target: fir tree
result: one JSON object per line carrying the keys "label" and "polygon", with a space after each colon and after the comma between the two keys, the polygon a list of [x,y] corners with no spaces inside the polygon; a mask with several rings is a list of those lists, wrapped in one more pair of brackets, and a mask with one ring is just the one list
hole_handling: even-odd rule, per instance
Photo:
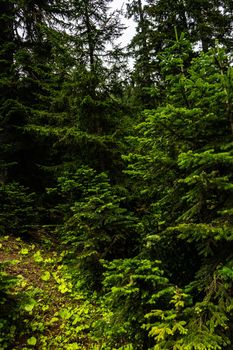
{"label": "fir tree", "polygon": [[[141,196],[144,200],[146,209],[143,220],[148,231],[146,251],[154,258],[161,258],[166,272],[174,284],[183,288],[174,298],[175,308],[164,311],[158,310],[147,317],[158,317],[158,321],[152,326],[150,334],[156,341],[155,349],[165,349],[172,346],[182,349],[214,349],[227,348],[232,340],[230,329],[232,314],[227,306],[230,302],[230,292],[231,278],[228,272],[232,265],[231,209],[232,203],[232,178],[231,174],[232,160],[232,133],[231,114],[229,107],[232,94],[232,74],[231,59],[219,48],[195,58],[186,72],[183,68],[186,57],[185,48],[187,44],[183,37],[174,46],[163,54],[161,70],[168,82],[166,93],[167,99],[161,107],[155,110],[145,112],[146,119],[138,126],[139,134],[131,139],[136,148],[127,158],[130,162],[128,173],[140,181],[135,185],[141,189]],[[197,326],[199,318],[204,319],[202,327]],[[177,70],[176,75],[170,74],[175,66]],[[218,287],[212,287],[218,278]],[[180,322],[180,328],[176,331],[176,325]],[[196,308],[200,308],[200,314],[196,313]],[[173,314],[175,322],[171,321]],[[146,203],[152,203],[148,207]]]}
{"label": "fir tree", "polygon": [[[130,45],[135,61],[134,71],[132,75],[132,79],[135,93],[144,108],[152,108],[159,105],[163,98],[163,83],[160,70],[160,52],[170,45],[177,35],[179,36],[184,32],[192,45],[193,52],[192,57],[196,57],[196,52],[202,50],[206,52],[208,49],[215,46],[216,42],[220,43],[229,51],[232,46],[232,5],[227,1],[177,1],[163,0],[154,2],[149,0],[143,3],[140,1],[135,1],[128,4],[128,16],[135,18],[137,32]],[[155,87],[152,92],[149,87]]]}
{"label": "fir tree", "polygon": [[65,78],[60,83],[60,89],[54,88],[54,83],[49,86],[51,99],[45,108],[43,104],[38,112],[42,116],[41,121],[34,119],[30,129],[43,137],[49,137],[54,147],[55,156],[53,160],[54,168],[71,168],[76,169],[79,164],[86,164],[98,170],[111,171],[112,174],[119,174],[122,167],[122,162],[120,156],[120,142],[116,140],[116,135],[120,136],[123,132],[122,124],[124,116],[124,106],[122,102],[123,79],[121,78],[119,70],[115,64],[116,60],[121,57],[117,48],[108,48],[107,45],[113,44],[114,39],[120,35],[122,27],[118,21],[118,13],[108,13],[108,1],[86,1],[81,3],[73,1],[70,8],[69,18],[73,23],[67,44],[70,55],[70,66],[65,68]]}
{"label": "fir tree", "polygon": [[32,138],[24,133],[24,128],[32,117],[34,106],[38,104],[38,95],[45,93],[42,82],[48,78],[48,63],[51,56],[52,44],[48,37],[49,26],[48,21],[51,27],[51,17],[55,22],[55,15],[59,12],[59,8],[53,3],[48,2],[40,3],[27,1],[11,3],[3,1],[3,31],[2,41],[1,78],[2,91],[1,98],[1,126],[2,138],[1,136],[2,160],[3,164],[13,165],[7,168],[8,180],[18,180],[31,185],[38,182],[37,176],[33,177],[38,171],[36,164],[37,150]]}

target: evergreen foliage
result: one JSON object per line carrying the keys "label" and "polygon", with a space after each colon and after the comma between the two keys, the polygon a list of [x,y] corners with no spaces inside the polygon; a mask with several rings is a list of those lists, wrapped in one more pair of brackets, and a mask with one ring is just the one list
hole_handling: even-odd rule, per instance
{"label": "evergreen foliage", "polygon": [[[146,1],[136,0],[128,2],[128,8],[127,15],[134,18],[136,23],[136,34],[130,44],[129,48],[135,60],[134,69],[132,73],[132,77],[135,93],[144,108],[153,108],[159,106],[162,100],[161,95],[164,81],[161,75],[161,59],[160,55],[166,48],[170,47],[176,36],[185,33],[192,46],[192,57],[196,56],[196,52],[204,51],[205,52],[214,47],[216,42],[222,44],[228,51],[232,51],[232,12],[233,14],[232,4],[228,1],[213,1],[209,0],[203,1],[176,1],[164,0],[154,1],[148,0]],[[150,87],[156,87],[156,93],[151,94]]]}
{"label": "evergreen foliage", "polygon": [[[125,198],[119,196],[111,186],[108,178],[105,173],[98,173],[93,169],[86,167],[82,167],[74,173],[66,173],[62,176],[58,178],[58,187],[56,190],[60,195],[62,200],[61,204],[57,206],[57,211],[64,215],[58,231],[61,236],[62,241],[68,249],[68,256],[72,259],[74,264],[78,264],[79,270],[83,270],[87,286],[98,285],[102,270],[100,259],[109,259],[130,256],[137,250],[138,240],[138,227],[136,218],[124,207]],[[130,246],[127,244],[130,240]],[[50,189],[54,193],[54,189]]]}
{"label": "evergreen foliage", "polygon": [[104,263],[107,269],[103,283],[105,295],[105,303],[111,312],[108,318],[103,323],[102,328],[103,333],[109,337],[107,343],[113,348],[120,344],[123,346],[132,346],[133,349],[147,349],[151,347],[152,343],[148,338],[147,332],[145,329],[145,315],[154,308],[168,303],[173,291],[173,287],[169,283],[166,277],[163,276],[163,272],[159,261],[151,261],[142,257],[137,257],[132,259],[120,259],[114,260],[110,263]]}
{"label": "evergreen foliage", "polygon": [[[233,280],[233,181],[233,122],[232,1],[135,1],[128,3],[128,15],[136,21],[136,34],[129,46],[127,55],[116,43],[125,27],[120,22],[120,11],[111,11],[111,0],[73,0],[69,2],[57,0],[29,1],[1,1],[0,70],[0,349],[34,349],[169,350],[231,350],[233,342],[232,284]],[[135,60],[130,76],[126,61],[127,56]]]}
{"label": "evergreen foliage", "polygon": [[[232,314],[226,305],[231,302],[229,296],[230,291],[228,283],[225,284],[219,274],[220,266],[228,266],[232,260],[232,244],[231,240],[232,225],[231,214],[232,196],[231,192],[232,182],[232,142],[231,113],[228,108],[232,94],[232,75],[231,58],[218,48],[201,55],[193,60],[188,70],[184,70],[184,52],[182,42],[177,42],[174,47],[176,54],[171,55],[169,50],[165,51],[162,71],[168,82],[166,103],[155,111],[145,111],[145,120],[137,128],[139,136],[130,138],[136,150],[128,155],[129,167],[128,173],[138,180],[144,202],[150,203],[148,222],[154,224],[152,232],[149,226],[147,240],[151,256],[158,256],[163,259],[171,281],[181,284],[193,300],[193,308],[189,304],[182,311],[183,316],[187,311],[189,321],[174,317],[175,322],[182,321],[177,329],[174,322],[169,325],[173,318],[171,309],[167,313],[160,310],[150,315],[159,316],[160,320],[170,320],[162,325],[160,321],[151,328],[150,335],[154,336],[156,341],[155,349],[166,349],[170,347],[181,349],[216,349],[226,347],[230,344],[231,338],[225,331],[221,332],[221,328],[230,329]],[[196,306],[201,308],[201,327],[196,317],[191,317]],[[224,307],[219,305],[223,293],[225,296]],[[170,69],[174,72],[174,65],[177,71],[175,76],[170,74]],[[212,287],[218,278],[218,287]],[[191,255],[189,247],[197,253]],[[181,335],[177,339],[177,331]],[[172,260],[169,255],[172,250]],[[199,259],[193,262],[189,259]]]}
{"label": "evergreen foliage", "polygon": [[[58,40],[62,41],[63,35],[54,27],[63,25],[60,17],[64,10],[61,5],[60,1],[7,1],[3,0],[3,11],[1,17],[3,20],[2,52],[1,91],[1,119],[0,123],[1,141],[0,151],[1,153],[1,182],[5,183],[10,182],[19,182],[37,191],[41,191],[45,184],[41,180],[43,174],[39,165],[46,161],[46,154],[48,158],[47,146],[44,141],[34,140],[32,133],[25,132],[27,127],[38,115],[37,111],[43,103],[44,107],[48,102],[46,99],[49,93],[48,85],[53,84],[56,77],[56,71],[54,59],[58,45]],[[44,157],[41,156],[45,153]]]}

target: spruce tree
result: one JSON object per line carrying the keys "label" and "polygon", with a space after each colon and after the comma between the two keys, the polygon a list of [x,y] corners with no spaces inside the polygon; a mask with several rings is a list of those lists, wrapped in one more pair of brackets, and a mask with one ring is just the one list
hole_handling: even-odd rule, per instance
{"label": "spruce tree", "polygon": [[56,16],[60,10],[55,3],[47,2],[15,1],[2,1],[1,25],[3,35],[1,37],[0,81],[1,99],[0,114],[1,112],[0,127],[0,171],[1,185],[0,190],[2,198],[1,209],[1,232],[12,232],[21,234],[37,228],[37,204],[34,210],[34,219],[32,215],[32,206],[36,204],[32,199],[36,195],[29,192],[41,191],[45,182],[43,174],[38,166],[46,156],[47,144],[42,144],[41,140],[35,139],[31,133],[26,131],[29,123],[38,116],[37,110],[42,100],[47,94],[47,84],[51,78],[52,64],[52,53],[55,45],[52,41],[52,33],[58,32],[53,27]]}
{"label": "spruce tree", "polygon": [[149,88],[153,86],[155,70],[154,64],[152,44],[150,38],[151,32],[153,29],[152,24],[144,5],[141,0],[136,0],[127,4],[127,17],[130,18],[132,17],[136,23],[136,34],[129,45],[129,49],[131,54],[134,59],[134,69],[132,73],[132,83],[135,95],[139,102],[139,109],[141,108],[152,107],[154,101],[148,91]]}
{"label": "spruce tree", "polygon": [[109,12],[108,1],[72,1],[68,17],[72,24],[67,43],[67,49],[70,55],[70,65],[64,69],[65,78],[60,83],[59,90],[54,83],[49,86],[51,98],[46,107],[42,104],[39,113],[45,117],[39,121],[34,119],[30,129],[36,133],[51,140],[55,156],[51,161],[54,168],[70,168],[75,169],[82,163],[101,171],[109,171],[113,174],[119,174],[122,163],[120,156],[120,142],[116,140],[116,135],[120,137],[123,133],[122,123],[124,123],[124,105],[122,101],[123,81],[120,70],[115,63],[118,59],[123,59],[119,49],[113,45],[114,39],[120,35],[122,26],[119,22],[118,14]]}
{"label": "spruce tree", "polygon": [[[208,0],[204,1],[176,1],[164,0],[152,1],[148,0],[143,3],[139,1],[128,2],[128,16],[135,19],[137,32],[130,45],[131,50],[135,59],[134,71],[132,75],[132,81],[135,93],[144,108],[153,108],[153,105],[159,106],[163,98],[163,83],[160,70],[160,52],[169,47],[171,42],[177,37],[184,33],[192,45],[193,53],[192,57],[195,57],[198,51],[206,51],[210,48],[215,46],[216,42],[222,44],[229,52],[232,47],[232,30],[233,10],[230,1],[212,1]],[[149,87],[154,87],[154,90],[150,90]]]}
{"label": "spruce tree", "polygon": [[21,181],[28,184],[37,183],[37,177],[32,178],[38,171],[36,166],[37,148],[30,135],[24,133],[24,128],[32,118],[34,106],[38,105],[38,95],[45,92],[42,86],[44,81],[48,78],[48,64],[51,57],[52,43],[49,39],[48,34],[49,28],[52,24],[51,21],[55,21],[55,15],[60,11],[55,3],[46,2],[16,1],[18,2],[3,1],[2,10],[2,20],[3,29],[1,59],[1,87],[2,91],[1,98],[1,134],[2,163],[12,165],[7,167],[8,180],[12,180]]}
{"label": "spruce tree", "polygon": [[0,96],[1,94],[0,107],[1,116],[0,125],[0,152],[1,156],[0,165],[0,174],[1,182],[4,183],[7,177],[7,171],[9,160],[6,156],[9,155],[9,150],[12,146],[10,145],[12,128],[10,124],[9,120],[13,112],[14,106],[14,95],[15,89],[13,81],[14,80],[13,65],[13,61],[16,43],[14,41],[14,8],[13,3],[3,0],[5,1],[1,1],[2,14],[1,15],[1,33],[0,70]]}
{"label": "spruce tree", "polygon": [[147,13],[153,26],[154,30],[151,34],[151,38],[156,52],[166,47],[169,43],[168,41],[174,39],[174,28],[176,28],[179,36],[183,31],[188,36],[191,43],[195,46],[199,44],[201,46],[201,50],[205,51],[214,46],[216,40],[224,45],[226,48],[231,49],[232,45],[232,10],[232,5],[227,1],[203,0],[205,1],[183,1],[183,0],[175,2],[167,0],[152,1],[148,0],[146,3],[145,10]]}
{"label": "spruce tree", "polygon": [[[143,210],[143,220],[147,234],[145,250],[153,259],[157,258],[162,259],[162,265],[168,277],[177,287],[172,303],[175,308],[160,309],[148,314],[149,318],[158,320],[155,322],[151,321],[150,335],[155,339],[156,344],[155,349],[166,349],[173,346],[182,349],[217,349],[224,348],[229,349],[232,340],[230,298],[232,259],[232,222],[231,218],[232,206],[232,116],[231,112],[232,88],[232,73],[231,58],[221,48],[213,49],[206,53],[202,53],[194,59],[188,69],[184,71],[184,62],[189,54],[186,49],[189,45],[182,36],[171,49],[167,49],[163,55],[161,71],[168,83],[166,89],[166,100],[160,108],[145,112],[145,120],[137,127],[138,135],[130,139],[136,150],[126,157],[130,161],[128,173],[136,179],[136,187],[141,189],[137,210]],[[176,75],[172,74],[176,68]]]}

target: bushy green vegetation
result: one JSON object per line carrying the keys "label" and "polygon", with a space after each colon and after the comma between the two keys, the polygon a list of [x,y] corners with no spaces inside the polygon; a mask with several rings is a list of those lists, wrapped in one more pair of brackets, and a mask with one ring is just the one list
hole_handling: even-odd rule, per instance
{"label": "bushy green vegetation", "polygon": [[85,299],[84,295],[80,292],[75,292],[71,276],[63,262],[63,254],[52,251],[46,247],[42,250],[38,244],[25,243],[19,238],[12,238],[8,236],[4,236],[1,240],[1,248],[0,252],[1,262],[1,313],[0,322],[1,332],[0,345],[1,349],[30,349],[34,348],[41,349],[84,349],[89,348],[90,340],[88,335],[93,323],[92,317],[99,317],[97,308]]}
{"label": "bushy green vegetation", "polygon": [[[66,1],[11,1],[1,0],[0,100],[0,350],[76,350],[231,350],[233,346],[233,174],[233,118],[232,5],[230,1],[147,1],[135,0],[128,3],[128,17],[135,18],[136,34],[126,50],[115,44],[125,27],[120,24],[118,11],[111,13],[109,0],[71,0],[68,9]],[[127,67],[127,59],[134,57],[133,69]]]}

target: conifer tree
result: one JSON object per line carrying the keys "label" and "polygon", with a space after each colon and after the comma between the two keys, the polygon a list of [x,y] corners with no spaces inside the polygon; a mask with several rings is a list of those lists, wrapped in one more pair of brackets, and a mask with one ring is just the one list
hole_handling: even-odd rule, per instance
{"label": "conifer tree", "polygon": [[0,190],[2,199],[1,206],[1,219],[0,228],[1,232],[24,234],[37,228],[38,221],[37,210],[41,199],[34,202],[35,196],[34,190],[38,192],[42,190],[47,180],[38,165],[48,158],[48,145],[40,139],[35,139],[31,132],[26,132],[29,123],[39,116],[37,111],[42,102],[45,106],[48,93],[47,85],[51,79],[52,72],[55,74],[55,70],[51,63],[55,44],[51,34],[55,37],[60,34],[53,26],[56,21],[56,16],[60,10],[57,2],[34,2],[26,1],[2,1],[1,23],[2,27],[0,59],[0,88],[1,92],[0,103]]}
{"label": "conifer tree", "polygon": [[231,48],[232,44],[231,36],[232,32],[232,7],[228,1],[215,1],[210,0],[198,1],[185,1],[181,0],[176,2],[164,0],[160,0],[155,3],[149,0],[147,10],[155,27],[154,39],[152,39],[155,45],[158,44],[160,49],[166,47],[166,40],[172,40],[174,37],[174,28],[175,26],[179,35],[183,32],[189,35],[189,39],[194,45],[201,44],[201,49],[205,51],[214,46],[216,39],[226,47]]}
{"label": "conifer tree", "polygon": [[[230,290],[232,282],[232,253],[232,222],[231,218],[232,206],[232,116],[230,107],[232,99],[232,73],[231,58],[221,48],[213,49],[207,53],[202,53],[193,60],[188,70],[184,70],[184,62],[187,58],[189,46],[183,36],[174,45],[163,54],[161,71],[168,83],[166,89],[166,100],[160,108],[145,112],[145,120],[137,127],[139,134],[131,139],[136,150],[126,157],[130,162],[128,173],[139,181],[135,186],[141,189],[138,211],[144,206],[143,221],[148,232],[146,251],[154,258],[162,259],[162,264],[170,280],[180,289],[174,297],[174,309],[169,308],[165,311],[158,310],[147,316],[158,320],[151,327],[150,335],[155,338],[155,349],[166,349],[173,346],[182,349],[212,349],[229,348],[232,337],[231,323],[232,313],[229,307],[230,301]],[[203,322],[199,328],[198,324],[200,318]],[[176,68],[176,75],[172,74]],[[214,287],[217,278],[218,284]]]}
{"label": "conifer tree", "polygon": [[120,136],[123,132],[122,124],[124,116],[124,106],[121,101],[123,82],[119,69],[115,63],[117,59],[123,59],[118,47],[114,47],[113,42],[121,33],[122,26],[119,22],[118,14],[109,12],[109,1],[74,1],[70,4],[69,19],[73,23],[67,44],[70,55],[70,66],[65,68],[65,79],[61,83],[59,90],[50,85],[52,99],[48,102],[48,109],[41,108],[41,114],[45,113],[44,122],[40,123],[35,119],[31,129],[42,136],[49,136],[54,146],[55,157],[53,166],[61,168],[68,167],[76,169],[78,164],[86,164],[98,170],[119,174],[122,163],[120,156],[120,142],[116,141],[116,135]]}
{"label": "conifer tree", "polygon": [[55,2],[33,2],[24,0],[15,2],[7,1],[3,1],[2,8],[2,22],[3,28],[1,59],[1,101],[1,136],[2,162],[6,167],[9,180],[20,180],[28,184],[37,183],[36,177],[30,179],[31,175],[36,174],[38,170],[35,165],[36,161],[36,146],[29,134],[25,134],[23,129],[32,117],[34,107],[38,102],[38,95],[43,92],[42,82],[48,79],[48,65],[52,47],[52,41],[49,42],[48,33],[51,20],[55,22],[55,15],[59,12],[59,8]]}
{"label": "conifer tree", "polygon": [[[78,91],[79,95],[75,106],[79,109],[77,116],[80,129],[95,138],[98,145],[95,149],[96,156],[101,170],[107,170],[108,166],[106,163],[111,163],[114,156],[111,149],[115,143],[111,136],[116,130],[118,126],[117,115],[117,101],[113,99],[112,79],[114,58],[114,54],[118,52],[114,44],[114,40],[120,36],[123,28],[119,20],[119,12],[111,13],[110,6],[111,1],[107,0],[92,0],[78,1],[74,0],[73,4],[72,15],[76,21],[74,29],[74,35],[79,38],[77,44],[81,46],[81,50],[78,51],[77,59],[82,62],[82,65],[77,64],[77,72],[76,79],[79,80],[79,75],[81,70],[82,85],[78,84]],[[93,153],[92,146],[89,151]],[[104,141],[101,146],[101,139]],[[76,105],[78,101],[80,107]],[[94,159],[94,154],[90,155]]]}
{"label": "conifer tree", "polygon": [[[128,15],[135,18],[137,32],[130,45],[132,51],[135,58],[135,66],[132,76],[135,87],[135,91],[145,108],[152,108],[154,104],[159,105],[163,96],[162,92],[163,88],[160,71],[160,52],[170,45],[177,35],[179,36],[184,33],[191,43],[193,51],[192,57],[195,57],[197,51],[206,51],[210,48],[215,46],[216,42],[220,43],[229,51],[232,47],[232,29],[233,11],[231,3],[227,1],[213,1],[209,0],[201,1],[176,1],[164,0],[152,1],[148,0],[143,3],[140,1],[128,2]],[[154,87],[153,93],[147,88]]]}
{"label": "conifer tree", "polygon": [[10,117],[13,106],[14,89],[13,80],[14,75],[12,70],[14,53],[15,52],[14,33],[14,23],[13,19],[14,13],[14,8],[13,3],[3,0],[5,1],[1,1],[1,7],[2,11],[1,18],[1,36],[0,41],[1,45],[0,58],[0,97],[1,95],[0,103],[0,111],[1,115],[0,126],[0,152],[1,156],[0,163],[0,175],[1,181],[3,184],[6,180],[8,160],[6,155],[9,154],[10,132],[9,128],[11,128],[8,121]]}
{"label": "conifer tree", "polygon": [[153,30],[151,22],[147,12],[146,13],[145,7],[141,0],[136,0],[127,4],[127,17],[134,19],[137,25],[136,28],[136,34],[132,40],[129,46],[130,51],[135,61],[134,70],[132,73],[132,83],[134,87],[134,92],[142,105],[142,107],[152,107],[153,101],[149,93],[148,94],[148,89],[153,85],[155,69],[154,69],[151,42],[150,37],[151,30]]}

